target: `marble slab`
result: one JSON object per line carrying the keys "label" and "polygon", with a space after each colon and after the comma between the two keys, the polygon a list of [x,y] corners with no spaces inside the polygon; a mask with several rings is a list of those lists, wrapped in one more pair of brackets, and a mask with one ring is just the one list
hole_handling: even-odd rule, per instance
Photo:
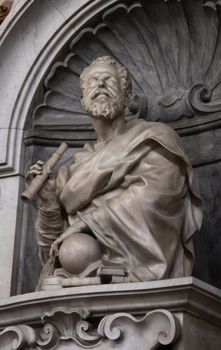
{"label": "marble slab", "polygon": [[0,298],[4,298],[10,296],[11,282],[12,270],[14,250],[14,243],[16,228],[17,212],[17,208],[19,185],[19,175],[14,177],[6,178],[1,178],[0,185],[0,238],[1,242],[0,247]]}

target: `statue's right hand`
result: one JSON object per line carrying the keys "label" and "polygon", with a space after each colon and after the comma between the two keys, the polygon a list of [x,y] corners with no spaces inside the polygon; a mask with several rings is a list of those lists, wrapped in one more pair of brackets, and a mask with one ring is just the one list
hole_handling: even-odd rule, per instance
{"label": "statue's right hand", "polygon": [[[40,200],[40,205],[49,206],[47,207],[57,206],[56,187],[56,183],[55,179],[49,178],[44,184],[42,188],[37,195],[39,195],[38,196]],[[26,186],[30,185],[30,184],[37,175],[42,175],[46,170],[48,174],[50,177],[50,169],[46,169],[45,164],[45,162],[38,160],[35,164],[30,167],[29,170],[25,176],[25,180]]]}
{"label": "statue's right hand", "polygon": [[29,185],[37,175],[41,175],[42,174],[44,170],[44,166],[45,162],[38,160],[35,164],[30,167],[29,170],[25,176],[25,181],[26,185]]}

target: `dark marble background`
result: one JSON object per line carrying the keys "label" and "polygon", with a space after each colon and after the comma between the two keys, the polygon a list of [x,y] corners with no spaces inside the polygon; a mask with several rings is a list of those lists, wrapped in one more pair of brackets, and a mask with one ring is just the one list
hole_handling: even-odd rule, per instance
{"label": "dark marble background", "polygon": [[[211,89],[211,96],[204,99],[199,95],[194,107],[190,108],[189,101],[176,96],[177,100],[171,95],[165,101],[165,112],[172,105],[168,120],[172,121],[174,115],[174,124],[167,123],[180,133],[187,154],[194,168],[195,176],[198,177],[200,191],[203,201],[204,218],[202,228],[194,237],[195,256],[194,276],[215,286],[221,288],[221,116],[221,67],[220,63],[221,47],[221,15],[220,8],[215,1],[194,0],[170,1],[157,0],[141,1],[124,0],[124,5],[117,5],[107,13],[94,18],[90,28],[86,28],[78,35],[78,39],[73,38],[63,49],[55,65],[49,68],[49,78],[43,81],[36,94],[24,136],[24,160],[23,173],[38,159],[47,160],[61,142],[66,141],[71,146],[61,162],[69,160],[75,148],[82,147],[85,142],[93,142],[95,137],[88,118],[80,104],[79,75],[84,66],[100,55],[109,54],[115,57],[129,69],[133,82],[134,94],[143,94],[152,100],[155,96],[164,96],[169,91],[189,91],[194,84],[200,83],[208,85]],[[34,290],[41,268],[34,230],[37,209],[37,205],[35,201],[30,205],[20,203],[16,239],[12,294],[26,293]],[[161,105],[162,114],[162,122],[165,114]],[[177,101],[182,103],[176,109]],[[183,106],[189,107],[183,113]],[[69,58],[64,64],[64,56]],[[21,183],[21,192],[25,184]]]}

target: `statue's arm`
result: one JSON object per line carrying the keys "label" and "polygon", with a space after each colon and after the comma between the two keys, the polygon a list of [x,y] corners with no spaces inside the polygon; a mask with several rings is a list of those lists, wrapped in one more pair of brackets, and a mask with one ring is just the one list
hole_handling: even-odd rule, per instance
{"label": "statue's arm", "polygon": [[[36,223],[35,225],[37,237],[37,241],[39,248],[39,252],[40,258],[43,264],[44,264],[48,261],[50,248],[52,244],[63,232],[65,228],[65,225],[60,205],[58,199],[56,195],[56,180],[49,178],[46,182],[41,190],[37,195],[38,207],[38,211]],[[43,171],[44,162],[40,161],[31,166],[25,178],[27,185],[31,184],[30,183],[36,175],[40,175]]]}
{"label": "statue's arm", "polygon": [[39,247],[39,251],[40,259],[44,265],[48,260],[51,246],[56,239],[64,232],[65,228],[65,223],[63,219],[60,206],[56,206],[49,208],[43,206],[39,204],[37,218],[35,226],[37,237],[37,242]]}

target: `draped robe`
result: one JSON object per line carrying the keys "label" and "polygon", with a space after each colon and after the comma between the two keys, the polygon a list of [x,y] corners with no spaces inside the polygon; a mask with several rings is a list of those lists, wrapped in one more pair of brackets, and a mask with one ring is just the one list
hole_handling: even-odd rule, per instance
{"label": "draped robe", "polygon": [[137,120],[126,123],[125,127],[112,139],[107,142],[90,145],[86,144],[84,148],[75,152],[75,157],[72,163],[61,168],[57,177],[57,194],[59,206],[50,210],[39,209],[37,224],[38,240],[43,262],[47,262],[50,245],[65,229],[62,212],[66,212],[68,219],[68,225],[71,225],[76,217],[80,217],[90,229],[92,233],[99,241],[103,249],[103,259],[112,263],[118,263],[127,267],[130,281],[146,281],[167,278],[188,276],[192,273],[193,255],[192,234],[200,228],[202,218],[201,209],[201,200],[194,187],[192,168],[184,153],[180,139],[172,129],[161,123],[154,123]]}

